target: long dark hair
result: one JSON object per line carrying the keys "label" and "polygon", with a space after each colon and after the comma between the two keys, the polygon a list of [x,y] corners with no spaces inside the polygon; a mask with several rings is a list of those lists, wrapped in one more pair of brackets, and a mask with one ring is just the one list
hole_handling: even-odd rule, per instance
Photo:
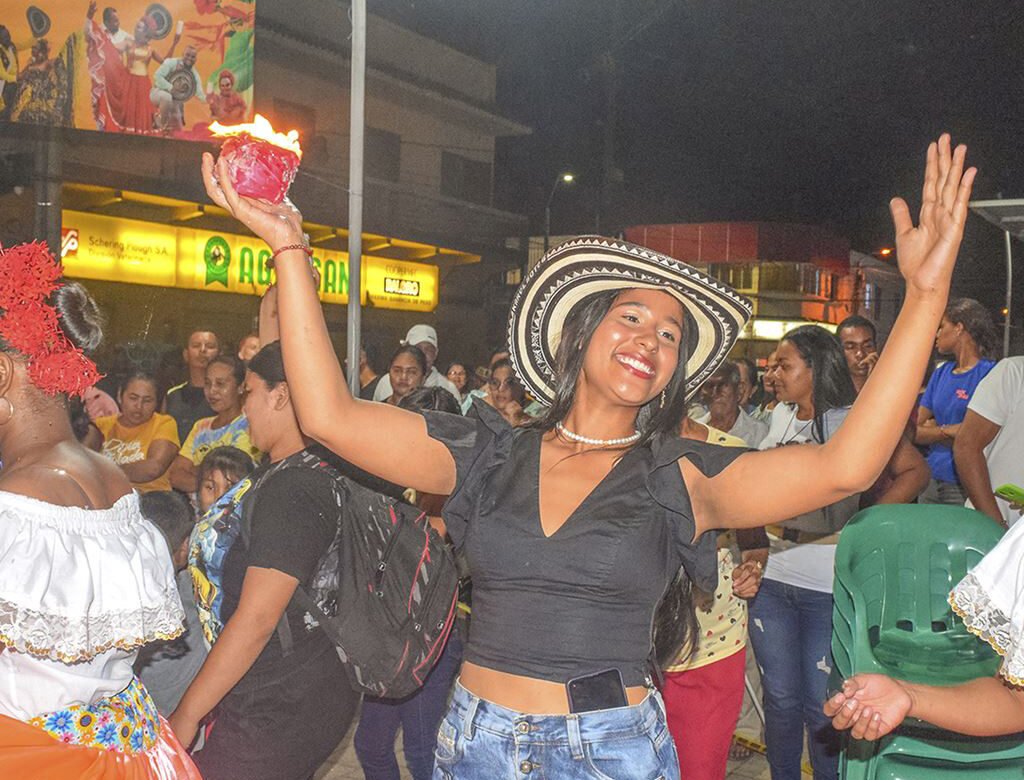
{"label": "long dark hair", "polygon": [[843,350],[835,336],[820,326],[814,325],[805,325],[788,332],[782,340],[791,343],[811,370],[813,375],[812,403],[814,407],[813,431],[814,439],[820,443],[825,442],[824,415],[830,410],[851,405],[857,397]]}
{"label": "long dark hair", "polygon": [[[586,298],[571,310],[564,323],[560,341],[555,354],[555,375],[554,398],[546,413],[528,426],[549,432],[566,417],[574,402],[577,383],[593,333],[606,316],[623,289],[597,293]],[[676,368],[663,391],[641,408],[636,421],[642,436],[635,446],[642,446],[659,434],[678,436],[685,411],[686,381],[686,361],[682,346],[690,343],[690,321],[684,309],[685,331],[681,340],[681,354]]]}
{"label": "long dark hair", "polygon": [[986,308],[975,299],[967,298],[959,298],[949,302],[945,311],[945,316],[951,323],[962,325],[965,331],[975,342],[981,357],[988,358],[995,354],[997,339],[994,325],[990,314]]}
{"label": "long dark hair", "polygon": [[[609,312],[614,302],[624,290],[612,290],[589,296],[574,307],[565,320],[555,358],[555,377],[554,398],[546,414],[527,426],[548,432],[566,417],[573,404],[578,380],[593,333]],[[691,581],[681,567],[658,604],[654,617],[652,639],[655,661],[664,668],[680,657],[689,657],[695,649],[698,630]],[[683,306],[685,323],[678,364],[663,392],[642,407],[635,423],[642,434],[637,447],[647,444],[657,435],[679,436],[686,407],[686,356],[696,334]]]}

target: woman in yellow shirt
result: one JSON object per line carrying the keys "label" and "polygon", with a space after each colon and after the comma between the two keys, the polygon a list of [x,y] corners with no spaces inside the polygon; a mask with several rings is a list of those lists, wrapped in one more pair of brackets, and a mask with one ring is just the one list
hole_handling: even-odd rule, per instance
{"label": "woman in yellow shirt", "polygon": [[178,451],[179,445],[176,423],[172,417],[156,412],[158,395],[156,380],[149,374],[140,372],[129,377],[123,384],[118,396],[121,414],[97,418],[93,423],[104,438],[99,450],[119,465],[134,487],[141,492],[171,489],[168,470]]}

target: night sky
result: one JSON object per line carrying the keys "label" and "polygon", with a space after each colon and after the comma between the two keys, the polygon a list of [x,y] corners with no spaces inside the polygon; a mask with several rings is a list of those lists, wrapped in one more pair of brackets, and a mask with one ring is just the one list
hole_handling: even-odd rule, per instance
{"label": "night sky", "polygon": [[[544,202],[559,170],[567,167],[579,175],[579,184],[554,196],[552,233],[590,232],[594,229],[604,144],[609,60],[618,72],[617,98],[612,103],[614,164],[622,173],[603,210],[601,228],[607,233],[635,223],[740,220],[768,220],[821,224],[850,239],[855,248],[869,253],[892,243],[887,199],[903,193],[916,209],[926,143],[945,128],[970,147],[969,160],[981,169],[974,197],[1024,197],[1024,174],[1017,158],[1024,130],[1024,77],[1018,61],[1024,48],[1024,4],[1015,1],[909,2],[905,0],[756,2],[627,0],[369,0],[370,10],[498,65],[500,110],[534,128],[533,136],[501,142],[495,173],[496,205],[529,215],[534,233],[541,233]],[[955,283],[956,293],[978,297],[998,313],[1004,276],[1001,232],[972,216]],[[1024,303],[1024,279],[1017,300]],[[1014,245],[1024,259],[1024,244]]]}

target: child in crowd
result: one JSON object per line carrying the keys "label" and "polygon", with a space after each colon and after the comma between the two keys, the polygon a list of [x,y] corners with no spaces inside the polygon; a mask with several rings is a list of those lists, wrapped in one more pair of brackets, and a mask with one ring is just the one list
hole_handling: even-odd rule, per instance
{"label": "child in crowd", "polygon": [[185,633],[173,640],[157,642],[146,646],[140,653],[135,663],[135,672],[146,685],[160,713],[166,718],[174,711],[185,691],[204,662],[207,652],[203,639],[193,595],[192,581],[187,569],[188,541],[195,522],[191,508],[183,495],[170,491],[153,491],[141,495],[139,501],[142,515],[161,531],[167,543],[176,575],[176,583],[185,613]]}
{"label": "child in crowd", "polygon": [[198,502],[200,511],[203,515],[228,489],[248,475],[256,467],[248,453],[236,447],[230,446],[215,447],[208,453],[199,465],[197,474],[198,488]]}

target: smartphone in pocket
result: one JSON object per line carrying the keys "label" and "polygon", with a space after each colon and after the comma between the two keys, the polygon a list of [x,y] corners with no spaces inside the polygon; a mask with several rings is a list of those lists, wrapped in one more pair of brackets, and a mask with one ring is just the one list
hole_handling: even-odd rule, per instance
{"label": "smartphone in pocket", "polygon": [[571,679],[566,684],[567,692],[571,713],[578,713],[629,706],[621,674],[617,668]]}

